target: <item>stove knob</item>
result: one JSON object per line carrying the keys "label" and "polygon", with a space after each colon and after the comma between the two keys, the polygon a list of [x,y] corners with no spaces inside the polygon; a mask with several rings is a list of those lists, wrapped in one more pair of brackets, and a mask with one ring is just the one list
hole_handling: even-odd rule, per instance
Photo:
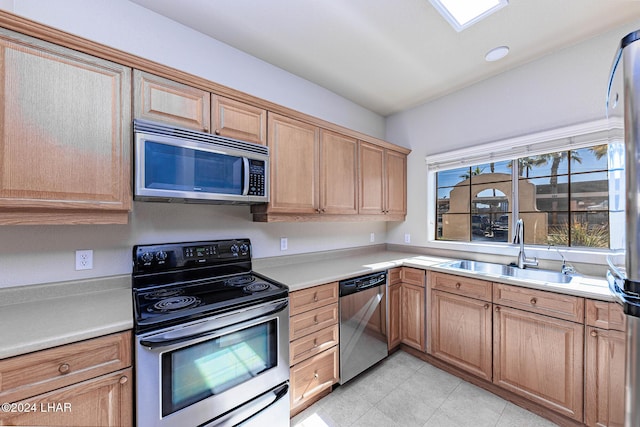
{"label": "stove knob", "polygon": [[239,248],[237,244],[233,244],[230,248],[230,252],[234,255],[237,255],[239,251]]}
{"label": "stove knob", "polygon": [[157,261],[163,261],[167,259],[167,253],[164,251],[160,251],[155,254]]}
{"label": "stove knob", "polygon": [[240,247],[240,251],[243,255],[248,254],[249,250],[249,248],[247,244],[242,244]]}
{"label": "stove knob", "polygon": [[154,257],[152,253],[148,252],[146,252],[142,254],[140,258],[144,263],[148,263],[152,261]]}

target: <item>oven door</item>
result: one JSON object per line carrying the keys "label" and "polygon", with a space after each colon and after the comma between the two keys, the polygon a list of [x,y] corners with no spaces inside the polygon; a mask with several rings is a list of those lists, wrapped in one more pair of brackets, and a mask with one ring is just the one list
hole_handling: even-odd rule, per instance
{"label": "oven door", "polygon": [[[288,398],[284,399],[282,385],[288,388],[289,370],[288,324],[289,320],[288,300],[282,299],[180,325],[136,336],[136,413],[138,426],[163,426],[209,425],[226,424],[223,419],[232,411],[248,420],[258,412],[268,412],[268,406],[277,403],[278,407],[286,404],[288,413]],[[288,426],[288,415],[281,423]]]}

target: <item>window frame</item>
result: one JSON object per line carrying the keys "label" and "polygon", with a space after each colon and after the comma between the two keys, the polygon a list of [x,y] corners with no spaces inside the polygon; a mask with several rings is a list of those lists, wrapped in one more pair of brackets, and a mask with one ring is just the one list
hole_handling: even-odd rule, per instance
{"label": "window frame", "polygon": [[[496,255],[512,254],[514,246],[511,242],[516,221],[511,221],[509,235],[506,242],[450,241],[436,239],[437,215],[435,207],[437,203],[437,194],[436,173],[443,170],[463,167],[486,163],[513,160],[524,157],[589,147],[596,145],[620,143],[624,152],[624,136],[622,120],[610,119],[602,119],[488,143],[476,145],[472,147],[426,156],[427,174],[427,246],[440,249]],[[610,234],[617,233],[615,238],[610,238],[610,248],[596,248],[563,246],[558,248],[545,245],[527,245],[527,253],[542,259],[561,260],[560,251],[564,254],[571,254],[571,261],[606,264],[606,255],[619,254],[624,251],[624,226],[617,220],[615,228],[610,218]],[[614,191],[623,200],[622,207],[609,207],[610,216],[613,211],[624,218],[624,201],[626,193],[624,188],[609,189],[609,198]],[[620,167],[614,168],[624,174],[624,158]],[[512,187],[517,184],[517,174],[512,175]],[[517,206],[512,206],[512,212],[518,212]],[[516,204],[518,198],[512,198]]]}

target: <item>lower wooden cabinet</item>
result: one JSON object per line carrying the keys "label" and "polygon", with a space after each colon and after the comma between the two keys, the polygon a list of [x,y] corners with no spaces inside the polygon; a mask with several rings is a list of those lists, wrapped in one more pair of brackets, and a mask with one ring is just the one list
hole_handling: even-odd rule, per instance
{"label": "lower wooden cabinet", "polygon": [[433,290],[431,294],[430,352],[434,356],[490,382],[492,378],[492,320],[491,303],[450,293]]}
{"label": "lower wooden cabinet", "polygon": [[0,425],[37,425],[73,427],[88,426],[96,427],[105,426],[132,426],[133,416],[131,332],[123,332],[1,360],[0,361],[0,402],[10,402],[9,410],[0,412]]}
{"label": "lower wooden cabinet", "polygon": [[400,289],[400,300],[401,312],[400,316],[401,342],[422,351],[425,350],[425,290],[424,286],[418,286],[406,283],[402,283]]}
{"label": "lower wooden cabinet", "polygon": [[625,396],[625,367],[626,337],[624,315],[621,305],[599,301],[587,300],[586,304],[587,320],[587,326],[585,332],[585,402],[584,421],[587,426],[623,426],[625,414],[624,402]]}
{"label": "lower wooden cabinet", "polygon": [[290,396],[292,416],[299,412],[320,398],[325,394],[331,391],[333,385],[339,381],[339,347],[338,282],[308,288],[290,293],[291,308],[290,315],[290,377],[291,391]]}
{"label": "lower wooden cabinet", "polygon": [[3,411],[0,415],[0,425],[85,427],[90,426],[132,426],[132,385],[133,381],[132,368],[120,371],[76,384],[14,403],[10,408],[16,411]]}
{"label": "lower wooden cabinet", "polygon": [[400,345],[402,340],[401,329],[401,286],[400,282],[395,284],[390,284],[388,288],[387,301],[388,299],[388,324],[387,333],[388,349],[390,350]]}
{"label": "lower wooden cabinet", "polygon": [[583,420],[583,347],[584,325],[534,313],[497,305],[494,310],[493,327],[494,344],[493,353],[493,382],[503,388],[578,421]]}

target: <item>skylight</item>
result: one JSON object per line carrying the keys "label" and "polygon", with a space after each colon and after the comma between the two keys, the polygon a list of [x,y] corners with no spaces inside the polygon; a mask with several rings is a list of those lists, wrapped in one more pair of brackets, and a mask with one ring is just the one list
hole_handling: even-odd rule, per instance
{"label": "skylight", "polygon": [[505,6],[508,4],[508,0],[429,0],[432,4],[452,26],[455,30],[459,32]]}

